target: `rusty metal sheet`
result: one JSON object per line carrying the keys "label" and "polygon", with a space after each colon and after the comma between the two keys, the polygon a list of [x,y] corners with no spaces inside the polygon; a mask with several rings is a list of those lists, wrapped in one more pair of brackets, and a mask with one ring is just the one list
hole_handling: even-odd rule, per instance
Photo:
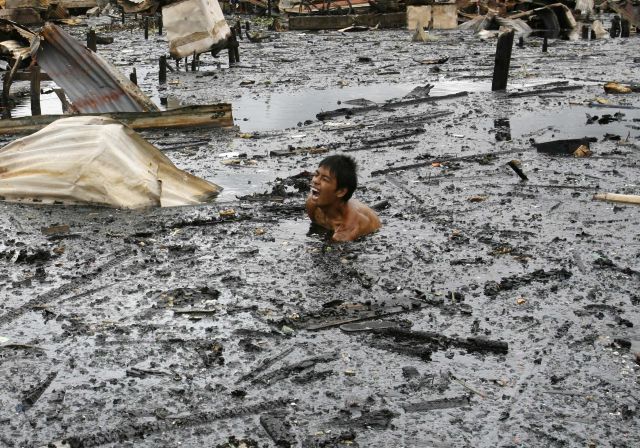
{"label": "rusty metal sheet", "polygon": [[88,49],[56,25],[48,23],[44,27],[32,45],[32,58],[35,58],[38,64],[65,92],[71,101],[75,110],[81,113],[136,112],[158,111],[157,107],[141,90],[101,56]]}

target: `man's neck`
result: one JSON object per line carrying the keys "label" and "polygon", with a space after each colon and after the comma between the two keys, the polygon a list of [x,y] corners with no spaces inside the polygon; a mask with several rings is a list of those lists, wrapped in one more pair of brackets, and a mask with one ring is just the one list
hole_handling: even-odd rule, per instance
{"label": "man's neck", "polygon": [[327,219],[332,220],[342,220],[347,212],[347,202],[339,201],[325,207],[320,207],[323,213]]}

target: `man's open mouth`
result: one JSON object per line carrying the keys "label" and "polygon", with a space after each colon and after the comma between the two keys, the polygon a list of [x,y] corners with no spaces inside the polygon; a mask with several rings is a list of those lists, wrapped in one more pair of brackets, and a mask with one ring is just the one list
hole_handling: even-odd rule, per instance
{"label": "man's open mouth", "polygon": [[311,196],[313,199],[317,199],[318,198],[320,193],[318,189],[312,187],[310,192]]}

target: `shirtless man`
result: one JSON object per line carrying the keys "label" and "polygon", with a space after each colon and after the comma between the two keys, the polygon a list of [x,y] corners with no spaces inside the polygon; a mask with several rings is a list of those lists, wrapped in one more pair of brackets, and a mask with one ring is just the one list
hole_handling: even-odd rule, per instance
{"label": "shirtless man", "polygon": [[306,202],[306,208],[308,215],[313,222],[327,229],[334,231],[332,239],[336,241],[352,241],[362,236],[378,230],[381,226],[379,218],[372,209],[351,197],[357,186],[356,163],[352,158],[344,155],[332,155],[321,161],[318,168],[314,174],[311,184],[311,190]]}

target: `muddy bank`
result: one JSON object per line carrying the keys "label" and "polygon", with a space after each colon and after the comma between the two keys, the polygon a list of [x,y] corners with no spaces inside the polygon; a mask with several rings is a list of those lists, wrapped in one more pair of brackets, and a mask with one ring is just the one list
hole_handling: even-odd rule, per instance
{"label": "muddy bank", "polygon": [[[607,95],[601,86],[609,80],[637,82],[637,63],[628,55],[638,38],[585,41],[550,40],[547,54],[541,52],[542,39],[528,38],[523,49],[515,48],[508,93],[548,84],[534,95],[520,96],[489,92],[495,45],[459,31],[437,32],[438,42],[414,43],[406,31],[278,33],[260,44],[241,42],[241,65],[229,69],[224,58],[203,57],[199,72],[171,72],[166,87],[157,85],[156,60],[167,50],[164,35],[144,41],[141,28],[105,30],[116,42],[98,50],[123,69],[136,66],[140,87],[153,98],[169,97],[181,105],[231,101],[239,129],[143,133],[180,167],[226,188],[219,201],[208,206],[132,212],[98,208],[0,204],[0,375],[0,445],[39,446],[65,441],[70,446],[489,446],[634,446],[638,444],[638,318],[640,267],[640,209],[636,206],[591,201],[595,191],[639,194],[638,94]],[[311,232],[302,208],[306,187],[304,174],[331,152],[350,152],[360,163],[361,201],[380,205],[382,231],[352,244],[330,244],[324,235]],[[592,156],[581,158],[544,154],[532,143],[591,137]],[[431,83],[431,98],[466,91],[466,95],[440,101],[407,103],[407,93]],[[393,99],[397,105],[353,112],[319,121],[316,113],[346,107],[366,107]],[[516,158],[529,180],[521,181],[506,163]],[[441,65],[419,63],[448,56]],[[565,84],[579,89],[545,91]]]}

